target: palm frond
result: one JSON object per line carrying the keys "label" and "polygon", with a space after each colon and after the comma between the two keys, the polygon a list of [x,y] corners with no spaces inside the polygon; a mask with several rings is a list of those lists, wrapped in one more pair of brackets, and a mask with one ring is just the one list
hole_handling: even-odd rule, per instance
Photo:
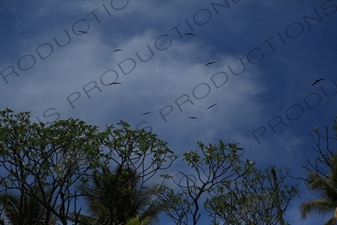
{"label": "palm frond", "polygon": [[91,186],[84,186],[80,188],[81,192],[86,196],[85,199],[88,205],[89,217],[81,217],[87,220],[99,222],[101,224],[125,224],[129,219],[137,217],[140,221],[147,221],[146,224],[155,224],[158,222],[157,218],[159,214],[164,211],[164,205],[156,202],[154,198],[160,189],[159,185],[150,185],[146,187],[141,182],[141,178],[134,169],[126,167],[117,167],[114,171],[110,171],[107,167],[102,167],[100,171],[96,170],[93,174]]}

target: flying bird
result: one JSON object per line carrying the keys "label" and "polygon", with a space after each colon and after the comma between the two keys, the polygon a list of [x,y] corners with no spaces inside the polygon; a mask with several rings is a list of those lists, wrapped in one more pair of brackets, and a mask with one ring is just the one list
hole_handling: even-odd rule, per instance
{"label": "flying bird", "polygon": [[108,84],[109,85],[113,85],[122,84],[118,82],[113,82]]}
{"label": "flying bird", "polygon": [[146,112],[141,115],[146,115],[152,113],[150,112]]}
{"label": "flying bird", "polygon": [[204,65],[207,66],[215,63],[217,62],[211,61],[213,62],[209,62],[206,64]]}
{"label": "flying bird", "polygon": [[325,79],[326,78],[322,78],[317,80],[310,86],[312,86],[321,81]]}
{"label": "flying bird", "polygon": [[188,119],[197,119],[197,117],[191,116],[193,117],[188,117]]}
{"label": "flying bird", "polygon": [[88,34],[88,32],[86,31],[77,31],[83,34]]}
{"label": "flying bird", "polygon": [[214,104],[210,106],[207,108],[207,110],[217,105],[218,104]]}
{"label": "flying bird", "polygon": [[122,51],[122,49],[117,49],[112,52],[115,52]]}
{"label": "flying bird", "polygon": [[191,33],[186,33],[185,35],[195,36],[195,34]]}

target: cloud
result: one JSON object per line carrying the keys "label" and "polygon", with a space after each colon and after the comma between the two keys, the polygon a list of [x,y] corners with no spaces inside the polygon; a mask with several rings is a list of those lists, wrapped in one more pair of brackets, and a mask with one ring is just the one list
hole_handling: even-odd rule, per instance
{"label": "cloud", "polygon": [[[335,74],[336,67],[335,40],[336,32],[332,29],[335,25],[334,15],[325,16],[332,11],[322,9],[320,4],[312,2],[305,5],[294,2],[239,2],[228,1],[231,7],[218,7],[218,15],[209,1],[161,1],[155,2],[131,1],[121,10],[112,9],[110,1],[71,1],[61,5],[50,1],[22,3],[2,2],[6,10],[1,15],[0,71],[12,65],[20,76],[11,75],[7,77],[8,85],[0,76],[1,108],[8,106],[16,111],[32,111],[33,120],[50,121],[74,117],[102,127],[106,124],[115,124],[123,120],[138,128],[149,127],[162,139],[169,142],[170,148],[179,153],[196,148],[197,141],[216,144],[221,139],[225,142],[237,142],[246,149],[244,157],[252,159],[261,167],[276,165],[280,168],[290,167],[295,175],[304,176],[299,167],[315,155],[310,150],[310,132],[314,126],[330,125],[336,112],[335,87],[332,78],[337,81]],[[285,32],[288,26],[296,21],[304,25],[304,32],[297,38],[288,38]],[[251,56],[258,57],[264,54],[264,59],[257,63],[248,63],[247,55],[253,48],[258,49]],[[311,21],[311,29],[302,16],[315,16],[315,8],[322,17],[323,21]],[[307,224],[296,216],[296,201],[289,212],[296,224]],[[260,145],[251,133],[259,127],[266,132],[259,137]],[[72,25],[78,20],[74,30],[86,30],[89,24],[89,34],[79,35],[72,32]],[[318,86],[310,87],[312,81],[321,77],[327,78]],[[122,7],[127,1],[114,1],[115,7]],[[314,93],[320,95],[321,100],[315,108],[315,98]],[[198,25],[195,21],[206,21],[209,11],[211,15],[206,24]],[[271,36],[275,52],[266,42]],[[116,80],[122,85],[103,86]],[[204,66],[208,61],[217,61],[216,65]],[[184,36],[185,32],[194,32],[195,36]],[[312,107],[308,107],[303,99],[309,96],[308,102]],[[327,98],[322,88],[333,95]],[[23,68],[33,67],[25,71],[19,69],[18,64]],[[68,38],[64,30],[72,37],[68,45]],[[286,43],[282,43],[278,33],[282,35]],[[112,53],[118,47],[124,51]],[[141,115],[148,111],[153,112],[145,116]],[[216,103],[215,107],[205,110],[211,105]],[[187,119],[195,115],[196,120]],[[3,73],[10,73],[11,67]],[[59,47],[54,38],[59,42]]]}

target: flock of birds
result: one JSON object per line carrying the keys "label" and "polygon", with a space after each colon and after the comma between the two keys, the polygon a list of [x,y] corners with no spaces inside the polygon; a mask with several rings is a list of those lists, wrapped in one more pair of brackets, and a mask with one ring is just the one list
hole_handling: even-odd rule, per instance
{"label": "flock of birds", "polygon": [[[205,66],[211,65],[218,62],[214,61],[212,61],[207,63],[206,62]],[[123,83],[117,82],[113,82],[108,84],[109,85],[116,85],[121,84]],[[213,107],[217,105],[218,104],[213,104],[206,109],[207,110],[208,110]],[[191,33],[187,33],[184,35],[191,36],[195,36],[195,34]],[[194,116],[190,116],[190,117],[187,118],[189,119],[196,119],[198,118]],[[117,52],[122,51],[122,49],[116,49],[112,52]],[[89,34],[85,31],[77,31],[83,34]],[[147,115],[152,113],[150,112],[146,112],[141,115]]]}
{"label": "flock of birds", "polygon": [[[321,81],[325,79],[326,78],[321,78],[317,80],[310,86],[313,86]],[[217,63],[216,61],[211,61],[207,63],[204,65],[207,66]],[[123,83],[117,82],[113,82],[108,84],[109,85],[116,85],[121,84]],[[213,107],[217,105],[218,104],[213,104],[206,109],[207,110],[208,110]],[[195,36],[195,34],[191,33],[187,33],[184,35],[191,36]],[[88,34],[88,32],[86,31],[77,31],[83,34]],[[190,117],[187,118],[189,119],[196,119],[198,118],[194,116],[190,116]],[[118,52],[123,50],[121,49],[117,49],[112,52]],[[147,115],[152,113],[150,112],[146,112],[141,115]]]}
{"label": "flock of birds", "polygon": [[[218,104],[213,104],[206,109],[207,110],[217,105]],[[189,119],[197,119],[197,117],[193,116],[189,117],[187,118]],[[147,115],[152,113],[150,112],[146,112],[141,115]]]}

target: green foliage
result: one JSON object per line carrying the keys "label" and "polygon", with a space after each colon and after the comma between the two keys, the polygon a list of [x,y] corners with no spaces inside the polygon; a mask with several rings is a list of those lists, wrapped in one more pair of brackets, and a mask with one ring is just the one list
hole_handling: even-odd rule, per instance
{"label": "green foliage", "polygon": [[[47,124],[30,122],[30,112],[15,113],[9,108],[0,111],[0,166],[3,175],[0,179],[0,192],[13,192],[19,201],[6,195],[0,195],[0,213],[4,210],[7,216],[21,218],[20,225],[30,215],[30,224],[41,222],[45,224],[58,222],[65,225],[71,220],[74,224],[91,225],[117,224],[138,225],[156,224],[159,213],[165,210],[168,216],[177,224],[197,224],[201,216],[200,209],[205,208],[213,220],[213,224],[218,224],[225,219],[233,224],[251,224],[253,219],[257,220],[253,224],[273,224],[279,220],[279,206],[284,212],[288,203],[297,191],[296,187],[283,184],[288,171],[283,174],[280,170],[277,187],[272,185],[269,170],[262,171],[255,169],[252,161],[242,159],[245,150],[235,143],[226,144],[220,140],[218,144],[205,144],[198,142],[198,149],[183,153],[180,157],[183,168],[178,171],[180,178],[174,172],[168,173],[168,169],[175,169],[172,165],[178,158],[168,146],[153,133],[131,128],[126,122],[120,121],[116,127],[110,125],[103,130],[79,120],[70,118]],[[87,206],[82,206],[77,203],[82,199],[86,200]],[[245,213],[248,205],[252,212]],[[264,219],[257,219],[258,214]],[[5,222],[0,219],[0,225]],[[231,210],[236,213],[227,213]]]}
{"label": "green foliage", "polygon": [[[320,132],[318,128],[314,129],[315,138],[311,135],[314,145],[316,145],[311,148],[319,155],[314,163],[307,162],[309,163],[303,167],[308,171],[307,179],[306,177],[305,182],[310,190],[314,191],[320,195],[320,199],[313,200],[308,202],[304,202],[299,206],[299,210],[301,214],[302,219],[306,219],[310,215],[313,213],[320,214],[332,214],[337,208],[337,150],[330,147],[335,145],[337,140],[337,117],[336,115],[332,128],[334,131],[334,136],[329,136],[329,130],[327,126],[324,127],[325,132]],[[325,223],[327,225],[333,224],[337,219],[336,213],[330,220]]]}
{"label": "green foliage", "polygon": [[[96,170],[93,175],[92,184],[89,186],[82,186],[80,190],[86,198],[87,203],[90,215],[88,216],[81,215],[80,222],[84,224],[99,224],[103,225],[116,224],[134,223],[136,222],[135,219],[143,224],[144,224],[156,223],[158,214],[164,210],[164,206],[154,199],[155,195],[160,191],[160,185],[153,185],[145,187],[143,183],[141,183],[142,177],[135,171],[130,168],[117,167],[115,171],[111,172],[108,168],[102,166],[101,171]],[[74,216],[71,220],[75,221]]]}
{"label": "green foliage", "polygon": [[148,225],[148,224],[150,220],[151,219],[147,218],[141,221],[139,217],[140,216],[136,216],[136,217],[131,218],[127,221],[126,225]]}
{"label": "green foliage", "polygon": [[111,163],[115,165],[115,166],[128,164],[134,166],[136,169],[144,166],[145,158],[150,164],[146,164],[146,168],[141,168],[141,171],[153,171],[150,173],[154,173],[158,170],[164,170],[170,167],[172,162],[177,158],[172,150],[167,147],[167,143],[157,138],[157,135],[147,132],[144,130],[136,130],[131,128],[127,123],[121,121],[117,124],[123,128],[115,129],[111,126],[107,128],[108,139],[104,140],[103,145],[107,147],[110,150],[105,154],[106,160],[105,165]]}
{"label": "green foliage", "polygon": [[[4,175],[0,181],[0,186],[5,190],[13,189],[19,190],[21,196],[27,196],[37,201],[46,208],[48,214],[54,214],[64,223],[66,223],[68,210],[67,208],[71,201],[76,198],[76,192],[70,188],[77,182],[88,180],[89,171],[100,165],[101,157],[100,147],[107,134],[99,132],[96,126],[87,125],[85,122],[73,119],[61,120],[55,122],[49,125],[42,123],[32,123],[30,120],[30,112],[24,112],[16,114],[8,108],[0,112],[0,150],[0,166]],[[56,203],[60,205],[59,209],[56,209]],[[19,211],[19,218],[23,212]],[[20,205],[25,204],[21,200]],[[40,190],[39,194],[35,191]]]}
{"label": "green foliage", "polygon": [[[34,199],[45,208],[47,213],[55,215],[62,224],[66,224],[70,214],[69,208],[72,204],[76,211],[72,213],[73,217],[79,219],[82,208],[76,208],[76,201],[83,194],[78,190],[90,184],[93,176],[101,167],[106,168],[110,165],[123,168],[128,167],[139,174],[138,180],[143,188],[145,183],[159,171],[167,169],[176,158],[173,152],[167,147],[167,143],[157,139],[156,135],[142,130],[134,130],[126,123],[122,121],[118,124],[121,128],[115,128],[111,125],[100,131],[97,126],[88,125],[83,121],[71,118],[57,121],[49,125],[42,123],[34,123],[30,121],[30,112],[23,112],[15,114],[12,110],[8,108],[0,112],[0,166],[4,175],[0,180],[0,191],[15,190],[20,190],[19,195]],[[126,175],[115,177],[105,174],[109,179],[119,183],[123,183]],[[128,189],[121,189],[118,193],[127,194]],[[41,190],[40,194],[36,194],[36,189]],[[21,210],[17,216],[23,217]],[[50,195],[46,194],[51,191]]]}
{"label": "green foliage", "polygon": [[255,168],[251,167],[244,176],[239,179],[230,182],[226,180],[222,181],[216,188],[216,195],[210,198],[205,201],[205,209],[210,213],[209,215],[214,218],[213,224],[217,224],[217,221],[225,221],[230,224],[236,225],[247,224],[271,225],[280,223],[280,216],[278,210],[280,206],[282,215],[286,211],[289,201],[294,198],[298,191],[296,186],[290,186],[283,183],[289,172],[289,169],[282,173],[282,170],[279,171],[279,177],[277,180],[277,187],[274,186],[271,171],[275,167],[268,168],[264,170],[259,170]]}
{"label": "green foliage", "polygon": [[[55,219],[55,216],[48,214],[45,208],[37,199],[30,197],[25,194],[21,194],[7,193],[0,195],[0,204],[4,211],[4,213],[8,221],[12,224],[45,224],[45,221],[48,221],[49,224],[54,224],[52,223]],[[36,190],[37,194],[40,190]]]}
{"label": "green foliage", "polygon": [[309,201],[311,202],[303,202],[299,208],[301,215],[303,219],[307,218],[312,212],[319,214],[323,214],[330,213],[337,207],[337,156],[333,156],[331,160],[332,164],[332,168],[328,177],[329,178],[324,178],[317,173],[313,172],[309,172],[307,179],[309,189],[317,192],[321,197],[320,199]]}
{"label": "green foliage", "polygon": [[[174,184],[174,186],[167,186],[161,196],[162,201],[166,203],[169,209],[166,211],[176,224],[197,224],[201,216],[200,209],[203,208],[209,212],[209,217],[213,219],[212,224],[221,224],[226,223],[235,225],[248,224],[275,224],[281,220],[278,210],[282,208],[282,214],[286,209],[289,202],[298,192],[296,186],[289,186],[283,183],[289,171],[284,172],[280,171],[281,176],[278,179],[277,189],[273,186],[269,168],[264,171],[261,171],[254,168],[255,163],[249,160],[243,161],[241,158],[245,150],[235,143],[231,143],[225,144],[220,140],[218,145],[210,144],[206,145],[198,141],[198,149],[186,152],[182,154],[182,160],[189,168],[185,168],[179,172],[182,178],[178,179],[174,176],[165,173],[162,177],[169,182]],[[280,202],[276,197],[276,191],[280,198]]]}

